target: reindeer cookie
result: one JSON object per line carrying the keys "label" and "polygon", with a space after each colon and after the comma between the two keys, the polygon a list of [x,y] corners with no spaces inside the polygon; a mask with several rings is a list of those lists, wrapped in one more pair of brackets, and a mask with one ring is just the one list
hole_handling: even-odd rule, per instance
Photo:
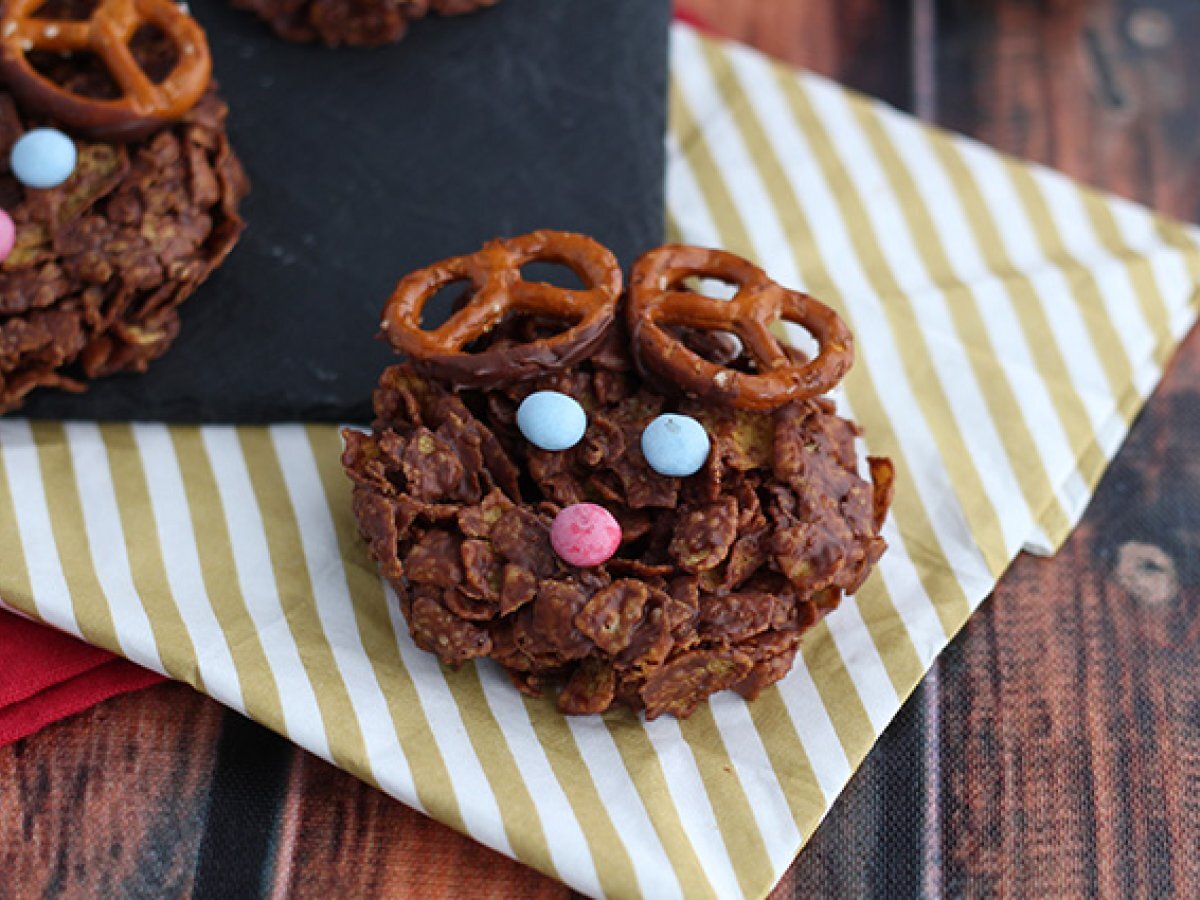
{"label": "reindeer cookie", "polygon": [[[487,244],[482,250],[416,271],[401,281],[384,311],[382,333],[408,360],[384,372],[374,397],[376,419],[370,434],[347,429],[343,464],[354,483],[353,512],[381,572],[395,592],[416,644],[452,666],[485,656],[505,667],[518,689],[536,695],[553,688],[562,712],[599,714],[618,702],[647,714],[687,716],[712,693],[732,688],[751,700],[790,671],[803,632],[861,585],[886,548],[880,530],[890,502],[894,470],[887,459],[869,458],[863,479],[854,445],[858,430],[821,394],[836,386],[852,362],[852,336],[834,311],[809,296],[781,288],[750,263],[726,252],[674,246],[653,249],[635,264],[626,294],[619,265],[607,249],[582,235],[544,231]],[[445,325],[422,328],[421,309],[437,292],[458,282],[465,287]],[[527,279],[521,269],[536,261],[565,265],[583,284],[572,290]],[[820,345],[812,360],[775,337],[780,319],[805,327]],[[738,289],[730,302],[697,293],[697,278],[720,280]]]}

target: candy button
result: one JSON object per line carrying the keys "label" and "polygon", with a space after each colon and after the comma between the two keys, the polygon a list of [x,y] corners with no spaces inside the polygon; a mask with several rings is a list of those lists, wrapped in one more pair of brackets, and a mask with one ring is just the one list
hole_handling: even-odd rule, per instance
{"label": "candy button", "polygon": [[10,216],[4,210],[0,210],[0,264],[9,256],[13,249],[15,242],[15,226]]}
{"label": "candy button", "polygon": [[76,149],[72,140],[60,131],[48,128],[39,128],[28,132],[13,144],[10,159],[10,167],[13,175],[23,184],[29,187],[43,189],[54,188],[66,181],[75,170],[77,159]]}
{"label": "candy button", "polygon": [[680,414],[666,413],[655,418],[643,431],[641,442],[643,455],[651,468],[659,474],[672,477],[685,477],[694,474],[702,468],[710,452],[710,439],[704,427],[694,418]]}
{"label": "candy button", "polygon": [[558,555],[568,564],[581,567],[596,566],[608,561],[620,546],[622,535],[619,523],[606,509],[591,503],[577,503],[560,510],[553,523],[550,534],[552,546]]}
{"label": "candy button", "polygon": [[587,416],[581,405],[571,397],[557,391],[540,391],[529,395],[520,405],[517,412],[517,423],[523,435],[533,444],[543,450],[558,451],[569,449],[581,440],[587,428]]}

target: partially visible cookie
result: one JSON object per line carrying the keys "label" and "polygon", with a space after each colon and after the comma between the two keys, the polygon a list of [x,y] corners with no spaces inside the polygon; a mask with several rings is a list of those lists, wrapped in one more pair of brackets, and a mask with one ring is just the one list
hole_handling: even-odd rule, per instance
{"label": "partially visible cookie", "polygon": [[[0,205],[15,231],[13,246],[0,266],[0,413],[18,408],[30,391],[43,386],[82,392],[90,379],[125,371],[141,372],[168,348],[180,329],[177,308],[226,257],[243,229],[238,210],[249,184],[225,132],[227,109],[205,74],[201,97],[175,121],[142,120],[130,112],[130,122],[137,139],[116,140],[96,138],[86,124],[68,123],[26,99],[58,85],[65,103],[85,107],[94,100],[102,115],[123,95],[100,59],[93,52],[67,53],[36,49],[23,52],[6,46],[6,89],[0,91]],[[21,138],[41,128],[74,151],[74,170],[64,182],[51,187],[33,187],[13,149]],[[129,40],[133,58],[155,85],[176,69],[178,57],[194,53],[151,26],[140,26]],[[98,5],[84,0],[56,0],[38,10],[38,17],[5,24],[52,35],[60,23],[85,20]],[[32,71],[39,80],[29,92]]]}
{"label": "partially visible cookie", "polygon": [[283,39],[295,42],[319,42],[331,47],[342,46],[377,46],[398,41],[406,34],[409,24],[431,13],[447,16],[464,14],[495,4],[498,0],[232,0],[236,7],[256,13]]}

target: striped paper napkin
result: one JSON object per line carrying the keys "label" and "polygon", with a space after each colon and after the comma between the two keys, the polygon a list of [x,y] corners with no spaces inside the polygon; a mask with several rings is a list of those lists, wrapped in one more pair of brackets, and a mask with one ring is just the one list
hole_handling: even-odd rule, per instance
{"label": "striped paper napkin", "polygon": [[668,195],[671,232],[683,241],[723,246],[756,259],[780,281],[827,299],[842,311],[858,336],[859,360],[837,401],[865,427],[870,452],[895,458],[898,496],[886,535],[892,547],[863,591],[809,633],[794,673],[752,705],[725,693],[683,723],[667,717],[648,724],[622,710],[597,718],[563,718],[549,701],[526,700],[488,663],[451,673],[414,648],[355,531],[336,429],[326,426],[186,427],[0,422],[0,597],[18,609],[203,690],[419,809],[591,895],[762,897],[781,875],[899,706],[1022,546],[1051,553],[1069,532],[1174,347],[1197,315],[1200,231],[1159,219],[1140,207],[1092,193],[1051,172],[1014,163],[968,140],[945,135],[816,77],[795,74],[746,49],[707,40],[681,25],[674,34]]}

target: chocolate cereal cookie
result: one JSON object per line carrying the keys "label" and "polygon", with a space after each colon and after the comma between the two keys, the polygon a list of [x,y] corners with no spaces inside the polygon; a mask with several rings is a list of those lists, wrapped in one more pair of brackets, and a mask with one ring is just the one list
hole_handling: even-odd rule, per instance
{"label": "chocolate cereal cookie", "polygon": [[[503,666],[519,689],[534,696],[553,688],[562,712],[589,715],[622,703],[647,715],[687,716],[712,693],[730,688],[752,700],[791,669],[803,632],[860,586],[886,548],[880,531],[890,503],[893,473],[889,460],[871,457],[861,477],[854,443],[859,430],[815,391],[839,379],[849,363],[850,337],[829,308],[775,285],[743,259],[695,248],[663,247],[637,262],[628,294],[622,294],[620,271],[607,251],[579,235],[540,231],[420,270],[402,281],[384,313],[384,334],[410,358],[384,372],[375,395],[372,432],[346,430],[343,463],[353,483],[353,510],[372,556],[395,592],[416,644],[452,666],[487,656]],[[813,360],[754,329],[782,318],[805,325],[822,346]],[[447,323],[431,331],[420,328],[421,307],[438,290],[458,281],[467,285]],[[532,261],[565,264],[585,285],[573,291],[526,279],[521,269]],[[692,276],[719,277],[741,288],[732,302],[703,298],[689,287]],[[664,334],[662,342],[646,336],[651,326]],[[707,370],[710,386],[690,376]]]}
{"label": "chocolate cereal cookie", "polygon": [[283,39],[295,42],[319,42],[327,46],[377,46],[398,41],[405,35],[410,24],[432,13],[445,16],[465,14],[495,4],[498,0],[232,0],[236,7],[256,13]]}
{"label": "chocolate cereal cookie", "polygon": [[[4,38],[0,92],[0,206],[9,239],[7,255],[0,266],[0,413],[18,408],[29,391],[42,386],[81,392],[89,379],[124,371],[141,372],[169,347],[179,330],[178,307],[228,255],[244,227],[237,208],[249,187],[225,132],[227,109],[211,83],[203,34],[170,0],[123,6],[110,0],[53,0],[40,6],[8,0],[2,5]],[[128,33],[128,58],[106,60],[92,45],[92,19],[102,14]],[[126,63],[136,66],[137,73],[115,72]],[[156,22],[136,18],[148,9]],[[51,186],[42,179],[66,178]]]}

